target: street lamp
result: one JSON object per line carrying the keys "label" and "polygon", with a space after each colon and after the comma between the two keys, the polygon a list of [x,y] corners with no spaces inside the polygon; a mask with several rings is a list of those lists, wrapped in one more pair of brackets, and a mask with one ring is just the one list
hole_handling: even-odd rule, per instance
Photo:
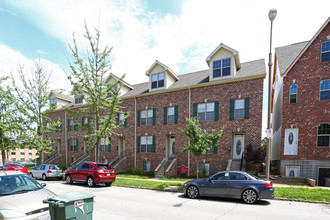
{"label": "street lamp", "polygon": [[271,54],[272,48],[272,30],[273,22],[277,14],[277,10],[275,9],[270,9],[268,16],[270,21],[271,21],[270,38],[270,45],[269,60],[268,67],[269,65],[268,80],[268,109],[267,128],[267,140],[266,159],[266,179],[269,180],[270,168],[270,159],[271,141],[272,136],[271,123],[271,110],[272,86],[271,82],[272,80],[271,76],[272,58],[272,52]]}

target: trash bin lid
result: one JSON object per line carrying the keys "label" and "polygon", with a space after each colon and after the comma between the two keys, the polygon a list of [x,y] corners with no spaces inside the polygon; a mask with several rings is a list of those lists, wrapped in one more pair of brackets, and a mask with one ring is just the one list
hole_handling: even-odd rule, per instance
{"label": "trash bin lid", "polygon": [[63,195],[53,196],[48,198],[44,200],[44,203],[68,203],[80,200],[90,199],[95,197],[96,196],[85,193],[75,192],[69,192],[71,193],[61,194]]}

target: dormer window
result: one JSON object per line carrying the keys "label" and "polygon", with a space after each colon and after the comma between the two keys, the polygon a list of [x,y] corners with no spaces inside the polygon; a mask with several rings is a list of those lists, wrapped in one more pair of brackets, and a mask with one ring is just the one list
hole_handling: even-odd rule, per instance
{"label": "dormer window", "polygon": [[321,51],[321,62],[325,62],[330,61],[330,41],[325,41],[327,42],[322,42]]}
{"label": "dormer window", "polygon": [[50,103],[51,107],[54,107],[56,103],[56,98],[52,98],[51,100],[50,98]]}
{"label": "dormer window", "polygon": [[226,58],[228,59],[225,59],[213,61],[213,78],[222,77],[230,75],[231,71],[230,70],[231,62],[231,58]]}
{"label": "dormer window", "polygon": [[164,87],[164,80],[165,76],[164,72],[159,73],[153,74],[152,73],[151,79],[152,83],[151,88],[153,89],[157,88],[161,88]]}
{"label": "dormer window", "polygon": [[75,104],[82,104],[83,103],[82,94],[83,93],[77,93],[75,96]]}

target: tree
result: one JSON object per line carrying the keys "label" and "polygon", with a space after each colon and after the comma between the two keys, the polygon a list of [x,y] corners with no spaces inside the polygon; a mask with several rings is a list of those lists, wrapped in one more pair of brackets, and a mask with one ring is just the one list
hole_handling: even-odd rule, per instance
{"label": "tree", "polygon": [[5,152],[15,148],[19,146],[16,141],[12,141],[15,139],[24,137],[25,133],[26,120],[15,110],[16,104],[16,99],[10,87],[5,85],[5,83],[8,79],[8,77],[0,77],[0,147],[1,155],[3,163],[6,163],[6,157]]}
{"label": "tree", "polygon": [[18,72],[18,79],[19,85],[12,75],[12,79],[15,92],[16,90],[17,102],[16,107],[21,114],[25,116],[29,123],[27,130],[29,134],[29,138],[25,140],[27,144],[35,145],[37,149],[41,164],[43,161],[43,153],[47,154],[53,151],[52,140],[46,137],[46,134],[55,128],[60,122],[51,120],[48,115],[54,108],[49,105],[49,97],[50,93],[49,86],[49,80],[51,73],[47,72],[45,68],[43,68],[41,61],[35,61],[31,73],[28,72],[23,65],[19,65]]}
{"label": "tree", "polygon": [[195,118],[185,118],[188,123],[188,124],[184,130],[182,130],[182,133],[186,135],[189,139],[189,145],[184,148],[182,152],[187,152],[189,149],[197,159],[197,179],[198,177],[198,170],[200,158],[212,149],[216,147],[217,147],[219,138],[221,137],[223,131],[222,130],[218,131],[210,131],[212,132],[203,131],[200,127],[200,125],[197,117],[193,117]]}
{"label": "tree", "polygon": [[111,66],[109,57],[112,49],[107,46],[101,50],[100,45],[100,31],[95,27],[95,37],[91,34],[85,21],[85,32],[84,37],[88,40],[89,46],[86,53],[80,52],[74,36],[73,37],[73,46],[69,45],[70,50],[74,58],[74,62],[73,63],[69,61],[71,72],[71,74],[68,74],[68,78],[73,86],[73,95],[78,96],[87,102],[87,104],[75,109],[66,108],[70,115],[87,118],[88,122],[88,126],[84,125],[84,127],[81,122],[76,122],[79,128],[85,128],[87,131],[83,138],[86,143],[87,148],[90,153],[95,152],[96,157],[96,161],[99,161],[99,148],[101,138],[110,137],[115,134],[121,123],[117,123],[118,114],[124,114],[124,121],[128,116],[128,114],[124,112],[122,107],[120,105],[122,101],[119,96],[120,89],[122,85],[122,78],[118,78],[114,77],[114,81],[110,83],[106,83],[106,78],[110,73]]}

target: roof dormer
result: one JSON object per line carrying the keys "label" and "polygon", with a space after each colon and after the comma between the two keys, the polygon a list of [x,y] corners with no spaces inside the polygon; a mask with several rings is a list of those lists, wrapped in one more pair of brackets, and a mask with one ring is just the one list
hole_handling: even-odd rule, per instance
{"label": "roof dormer", "polygon": [[210,81],[212,81],[231,78],[235,76],[236,72],[241,68],[240,64],[239,55],[237,51],[221,43],[206,59],[206,61],[209,67],[209,73]]}
{"label": "roof dormer", "polygon": [[174,82],[178,81],[179,79],[173,71],[168,67],[162,63],[157,60],[156,60],[146,72],[146,74],[149,78],[149,91],[156,91],[166,89],[171,86]]}
{"label": "roof dormer", "polygon": [[70,103],[73,101],[72,97],[68,95],[66,91],[62,89],[57,89],[59,90],[51,90],[50,94],[49,95],[49,102],[51,107],[56,107],[56,109],[57,109]]}
{"label": "roof dormer", "polygon": [[[130,91],[131,90],[133,90],[133,88],[130,84],[126,82],[122,79],[121,79],[112,73],[110,73],[108,77],[107,77],[105,82],[108,84],[110,84],[114,82],[115,81],[119,81],[119,79],[122,83],[122,85],[118,94],[120,95],[118,96],[121,96]],[[116,91],[118,88],[118,86],[115,86]]]}

